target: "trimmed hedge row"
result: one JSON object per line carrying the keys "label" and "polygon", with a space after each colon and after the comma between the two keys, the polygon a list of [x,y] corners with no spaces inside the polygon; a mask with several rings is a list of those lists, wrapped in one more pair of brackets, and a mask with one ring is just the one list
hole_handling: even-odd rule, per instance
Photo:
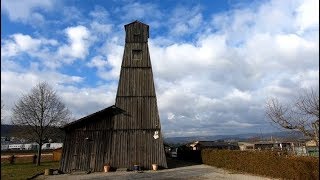
{"label": "trimmed hedge row", "polygon": [[216,150],[204,149],[201,154],[203,163],[209,165],[232,170],[260,175],[267,176],[275,178],[294,179],[309,179],[307,180],[315,179],[315,180],[319,179],[319,158],[311,157],[302,157],[278,155],[276,152],[264,151],[247,151],[225,150]]}

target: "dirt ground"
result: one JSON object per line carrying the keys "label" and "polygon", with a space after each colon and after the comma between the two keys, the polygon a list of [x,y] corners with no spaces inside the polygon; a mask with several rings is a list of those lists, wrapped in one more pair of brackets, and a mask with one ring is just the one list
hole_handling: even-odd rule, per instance
{"label": "dirt ground", "polygon": [[151,170],[139,172],[131,171],[118,171],[105,173],[103,172],[99,172],[87,174],[85,172],[73,174],[52,175],[48,176],[41,175],[36,179],[57,180],[65,180],[63,179],[72,180],[79,180],[77,179],[86,180],[92,179],[95,180],[121,180],[144,179],[154,179],[161,180],[159,179],[167,180],[194,179],[198,180],[202,179],[207,180],[227,180],[271,180],[272,178],[263,177],[254,175],[237,173],[214,167],[202,164],[198,164],[171,160],[168,164],[169,167],[170,168],[156,171],[151,171]]}

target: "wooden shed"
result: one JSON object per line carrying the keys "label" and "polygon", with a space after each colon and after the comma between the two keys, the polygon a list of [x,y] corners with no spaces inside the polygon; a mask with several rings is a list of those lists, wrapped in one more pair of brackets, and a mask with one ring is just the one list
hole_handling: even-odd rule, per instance
{"label": "wooden shed", "polygon": [[149,26],[138,21],[125,25],[126,36],[125,45],[115,105],[107,108],[78,120],[69,124],[64,127],[66,134],[60,168],[64,172],[92,170],[90,171],[103,171],[103,164],[108,164],[114,168],[130,168],[134,165],[138,165],[145,169],[151,169],[153,164],[158,164],[159,167],[167,168],[167,165],[161,131],[161,127],[153,78],[152,68],[148,46],[149,30]]}
{"label": "wooden shed", "polygon": [[58,148],[53,150],[53,161],[60,161],[61,159],[62,151],[62,147]]}

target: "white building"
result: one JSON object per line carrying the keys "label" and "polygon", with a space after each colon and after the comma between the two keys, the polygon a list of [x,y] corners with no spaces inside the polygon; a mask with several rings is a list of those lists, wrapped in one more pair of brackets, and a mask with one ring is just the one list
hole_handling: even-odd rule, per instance
{"label": "white building", "polygon": [[9,146],[8,144],[1,144],[1,151],[6,150],[8,150]]}
{"label": "white building", "polygon": [[9,144],[8,149],[13,150],[24,150],[24,144]]}
{"label": "white building", "polygon": [[46,143],[42,145],[42,149],[56,149],[62,147],[63,143]]}
{"label": "white building", "polygon": [[27,150],[34,150],[38,149],[38,144],[36,143],[27,143],[29,144],[24,144],[24,149]]}
{"label": "white building", "polygon": [[[1,146],[1,150],[37,150],[38,148],[38,144],[36,143],[28,143],[24,144],[10,144],[6,146],[4,145]],[[42,149],[44,150],[51,149],[56,149],[62,147],[63,143],[46,143],[42,145]]]}

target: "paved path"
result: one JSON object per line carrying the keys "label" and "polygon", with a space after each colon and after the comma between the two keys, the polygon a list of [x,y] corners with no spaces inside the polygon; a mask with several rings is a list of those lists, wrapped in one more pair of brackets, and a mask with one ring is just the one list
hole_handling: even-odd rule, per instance
{"label": "paved path", "polygon": [[101,172],[89,174],[82,174],[72,175],[68,174],[47,176],[40,176],[36,179],[57,180],[91,180],[127,180],[140,179],[173,180],[178,180],[187,179],[198,180],[202,179],[207,180],[213,179],[211,180],[271,180],[271,178],[257,176],[246,174],[242,174],[234,173],[218,168],[206,165],[200,164],[202,165],[194,165],[182,167],[179,167],[171,169],[167,169],[156,171],[144,171],[140,173],[131,171],[131,172],[122,171],[118,172],[111,172],[105,173]]}

